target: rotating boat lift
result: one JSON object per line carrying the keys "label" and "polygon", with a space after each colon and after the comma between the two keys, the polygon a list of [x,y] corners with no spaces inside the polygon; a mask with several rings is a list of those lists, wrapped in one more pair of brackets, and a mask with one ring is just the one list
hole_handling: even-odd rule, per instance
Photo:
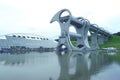
{"label": "rotating boat lift", "polygon": [[[99,48],[98,45],[98,41],[99,41],[99,44],[103,44],[105,37],[107,41],[108,39],[111,35],[111,34],[106,31],[102,29],[101,29],[95,25],[94,24],[90,24],[90,22],[86,19],[82,17],[80,17],[76,18],[72,16],[71,12],[67,9],[63,9],[61,10],[54,15],[50,22],[51,23],[55,21],[57,21],[59,23],[61,30],[61,34],[59,38],[58,47],[57,45],[57,50],[61,50],[59,51],[63,50],[74,51],[91,50],[95,50]],[[76,37],[76,46],[73,46],[73,45],[70,38],[71,36]],[[91,48],[88,41],[88,31],[90,32],[91,36]],[[75,28],[76,32],[77,33],[71,33],[70,31],[70,27],[73,26]],[[69,14],[66,16],[62,16],[64,12],[66,12]],[[98,39],[98,35],[99,33],[99,39],[101,40],[97,40]],[[102,36],[103,35],[105,36]]]}

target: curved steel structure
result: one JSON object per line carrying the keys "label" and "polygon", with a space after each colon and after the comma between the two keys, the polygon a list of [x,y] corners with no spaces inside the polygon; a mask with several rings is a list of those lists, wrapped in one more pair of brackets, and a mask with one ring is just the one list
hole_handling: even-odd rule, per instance
{"label": "curved steel structure", "polygon": [[[94,24],[90,24],[90,22],[86,19],[82,17],[80,17],[76,18],[72,16],[71,12],[67,9],[62,9],[64,10],[61,10],[55,14],[53,18],[51,19],[51,23],[55,21],[57,21],[60,25],[61,30],[61,34],[59,38],[59,41],[57,49],[59,50],[63,50],[63,46],[65,50],[74,51],[89,50],[94,49],[98,49],[97,40],[98,33],[99,35],[103,35],[107,38],[108,38],[112,35],[111,34],[104,30],[98,27]],[[73,45],[70,39],[70,36],[72,36],[76,37],[77,41],[76,39],[76,46],[73,46]],[[91,43],[91,47],[89,46],[88,39],[88,31],[90,32],[92,37],[91,40],[92,38]],[[75,28],[76,32],[77,33],[71,33],[70,31],[70,27],[73,26]],[[62,16],[65,11],[66,12],[69,14],[65,16]],[[102,44],[102,41],[101,42]]]}

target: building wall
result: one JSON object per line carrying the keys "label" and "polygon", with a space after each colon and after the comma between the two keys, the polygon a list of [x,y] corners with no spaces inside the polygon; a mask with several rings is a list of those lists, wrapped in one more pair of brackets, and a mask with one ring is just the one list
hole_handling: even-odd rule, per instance
{"label": "building wall", "polygon": [[6,39],[0,39],[0,47],[3,48],[10,48],[12,46],[23,46],[31,48],[37,48],[41,47],[48,48],[55,48],[57,45],[57,43],[51,40],[45,39],[46,40],[36,39],[28,39],[21,37],[20,37],[6,36]]}

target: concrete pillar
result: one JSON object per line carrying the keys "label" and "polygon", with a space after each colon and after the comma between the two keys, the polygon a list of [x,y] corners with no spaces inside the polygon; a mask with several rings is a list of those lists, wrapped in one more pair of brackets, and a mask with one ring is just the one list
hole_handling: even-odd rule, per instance
{"label": "concrete pillar", "polygon": [[104,37],[102,35],[98,35],[98,44],[102,45],[103,43],[104,45]]}
{"label": "concrete pillar", "polygon": [[106,35],[104,38],[105,43],[107,40],[108,42],[108,37]]}
{"label": "concrete pillar", "polygon": [[86,26],[83,26],[80,28],[75,27],[75,28],[77,32],[77,34],[80,34],[82,36],[78,38],[77,39],[77,47],[81,48],[82,47],[86,49],[90,48],[88,41],[88,33],[87,35],[89,28],[89,24],[88,22]]}
{"label": "concrete pillar", "polygon": [[97,34],[98,36],[97,32],[91,32],[91,49],[94,49],[92,50],[97,49],[99,48],[97,38]]}

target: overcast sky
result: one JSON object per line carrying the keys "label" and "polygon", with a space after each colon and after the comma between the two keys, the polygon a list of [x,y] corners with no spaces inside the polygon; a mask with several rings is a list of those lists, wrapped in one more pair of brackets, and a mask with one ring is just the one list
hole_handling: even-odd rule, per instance
{"label": "overcast sky", "polygon": [[54,14],[60,10],[65,8],[70,10],[73,16],[77,17],[81,16],[88,19],[91,23],[95,23],[96,24],[100,26],[98,27],[102,27],[112,33],[114,33],[120,31],[120,1],[118,0],[0,0],[0,35],[3,35],[11,33],[29,33],[41,35],[51,37],[55,37],[59,35],[60,33],[60,28],[58,24],[56,23],[50,24],[50,21]]}

